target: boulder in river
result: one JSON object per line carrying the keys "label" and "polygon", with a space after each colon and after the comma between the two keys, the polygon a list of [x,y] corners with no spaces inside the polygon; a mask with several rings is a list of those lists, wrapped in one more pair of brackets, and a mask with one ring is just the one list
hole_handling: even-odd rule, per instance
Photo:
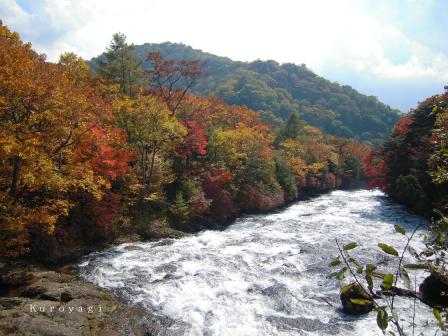
{"label": "boulder in river", "polygon": [[358,283],[352,283],[348,285],[341,288],[340,293],[340,297],[342,304],[344,313],[352,315],[359,315],[368,313],[372,310],[374,306],[374,302],[372,298]]}
{"label": "boulder in river", "polygon": [[433,273],[429,276],[420,284],[419,289],[422,294],[422,301],[426,303],[431,306],[437,306],[448,307],[448,276],[437,273]]}

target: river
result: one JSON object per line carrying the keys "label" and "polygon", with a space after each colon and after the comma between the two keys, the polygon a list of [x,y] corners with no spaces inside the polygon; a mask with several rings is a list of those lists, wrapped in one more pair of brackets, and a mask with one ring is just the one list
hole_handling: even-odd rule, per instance
{"label": "river", "polygon": [[[80,277],[114,293],[130,303],[149,308],[164,325],[159,335],[223,335],[227,336],[294,335],[382,335],[376,325],[376,312],[360,317],[348,317],[341,312],[339,297],[340,282],[326,278],[331,271],[327,264],[337,255],[335,237],[344,244],[353,241],[362,245],[352,253],[364,261],[391,261],[377,246],[380,241],[401,249],[404,245],[404,237],[393,229],[397,223],[409,231],[424,220],[392,201],[380,191],[357,190],[353,191],[335,191],[309,200],[297,202],[273,214],[244,216],[223,231],[206,231],[179,239],[166,239],[154,242],[124,244],[107,251],[90,254],[79,266]],[[413,304],[411,299],[398,299],[398,315],[409,319]],[[431,310],[417,301],[417,319],[420,324],[427,320],[432,323]],[[425,232],[418,232],[413,245],[418,250],[424,248],[420,236]],[[409,323],[403,322],[405,330],[410,331]],[[418,281],[424,274],[418,273]]]}

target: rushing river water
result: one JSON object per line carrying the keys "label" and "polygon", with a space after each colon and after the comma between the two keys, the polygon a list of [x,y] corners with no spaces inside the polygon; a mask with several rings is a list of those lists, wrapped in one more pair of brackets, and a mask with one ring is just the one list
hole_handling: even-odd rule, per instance
{"label": "rushing river water", "polygon": [[[424,220],[408,212],[378,191],[337,191],[306,201],[301,201],[273,214],[245,216],[223,231],[205,231],[193,236],[177,239],[167,239],[156,242],[123,244],[109,251],[91,254],[80,265],[80,274],[84,279],[113,292],[129,302],[149,308],[165,323],[160,335],[223,335],[227,336],[296,335],[381,335],[376,326],[375,313],[356,318],[346,316],[340,311],[339,282],[325,278],[332,271],[327,265],[337,254],[335,238],[345,244],[355,240],[362,246],[353,252],[363,260],[378,261],[390,259],[376,247],[380,241],[401,249],[405,242],[402,235],[394,231],[394,224],[403,225],[408,231]],[[412,313],[413,299],[398,299],[399,315],[405,317]],[[431,320],[431,310],[417,301],[417,320]],[[423,249],[419,232],[413,244],[417,249]],[[408,324],[403,322],[405,329],[410,330]],[[418,274],[418,279],[422,279],[423,274]]]}

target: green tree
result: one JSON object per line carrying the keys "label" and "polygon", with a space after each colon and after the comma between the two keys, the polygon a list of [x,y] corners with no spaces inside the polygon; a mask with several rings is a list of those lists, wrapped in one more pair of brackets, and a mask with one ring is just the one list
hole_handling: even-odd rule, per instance
{"label": "green tree", "polygon": [[397,180],[396,185],[396,193],[397,197],[406,204],[410,205],[414,205],[424,194],[424,192],[417,178],[414,175],[410,174],[408,175],[400,175]]}
{"label": "green tree", "polygon": [[[138,172],[140,184],[140,200],[142,201],[149,196],[151,192],[158,192],[166,181],[169,174],[166,159],[171,151],[175,148],[186,134],[186,129],[169,111],[163,103],[159,102],[156,98],[145,96],[139,96],[135,99],[125,99],[116,103],[116,119],[119,126],[127,132],[129,144],[131,148],[137,151],[138,155]],[[157,171],[160,176],[155,176]]]}
{"label": "green tree", "polygon": [[174,200],[174,204],[171,206],[170,211],[171,215],[173,218],[174,222],[176,222],[180,224],[182,224],[188,221],[190,213],[189,212],[188,204],[186,203],[182,192],[177,192]]}
{"label": "green tree", "polygon": [[104,57],[101,57],[96,60],[95,69],[98,74],[107,78],[114,82],[119,84],[121,92],[132,97],[136,94],[136,86],[137,86],[143,83],[143,72],[140,68],[141,62],[137,61],[133,56],[134,46],[133,44],[128,44],[125,35],[121,33],[115,33],[113,36],[109,46],[106,50]]}
{"label": "green tree", "polygon": [[285,126],[280,131],[275,141],[277,144],[287,139],[296,139],[298,136],[300,131],[303,127],[303,124],[297,112],[292,112]]}
{"label": "green tree", "polygon": [[291,198],[296,198],[298,193],[297,188],[295,181],[294,175],[285,159],[280,156],[277,153],[274,157],[276,172],[276,176],[279,183],[282,188],[287,196]]}

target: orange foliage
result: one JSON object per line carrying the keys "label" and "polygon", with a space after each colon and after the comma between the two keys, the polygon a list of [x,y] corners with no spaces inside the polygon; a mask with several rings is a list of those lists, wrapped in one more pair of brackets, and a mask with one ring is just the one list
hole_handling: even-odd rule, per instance
{"label": "orange foliage", "polygon": [[26,251],[27,237],[27,228],[32,224],[41,226],[43,231],[52,233],[59,219],[66,216],[77,201],[71,197],[75,193],[87,193],[100,200],[110,181],[123,173],[128,161],[126,152],[116,151],[112,147],[126,139],[119,137],[111,142],[110,135],[100,134],[106,128],[111,109],[103,98],[100,88],[90,78],[85,62],[73,55],[64,55],[59,64],[45,62],[45,56],[35,53],[29,44],[24,44],[16,34],[12,33],[0,21],[0,205],[0,239],[8,254],[19,254]]}

